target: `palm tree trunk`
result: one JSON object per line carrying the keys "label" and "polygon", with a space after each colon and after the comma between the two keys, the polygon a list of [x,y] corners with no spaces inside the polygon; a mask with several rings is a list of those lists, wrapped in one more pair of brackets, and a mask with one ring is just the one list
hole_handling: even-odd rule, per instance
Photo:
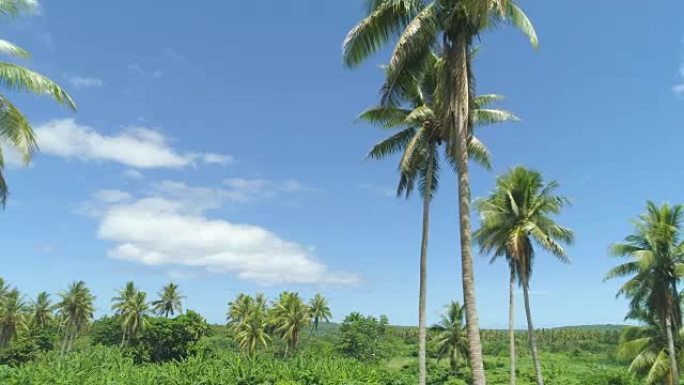
{"label": "palm tree trunk", "polygon": [[[486,385],[486,379],[484,369],[478,317],[476,305],[472,250],[472,238],[470,222],[470,194],[468,160],[468,150],[469,120],[470,108],[469,104],[470,92],[468,62],[468,45],[466,36],[461,35],[456,43],[456,46],[450,49],[447,66],[456,72],[453,77],[455,84],[458,89],[456,95],[452,95],[450,111],[455,115],[453,121],[457,123],[455,135],[458,172],[458,184],[460,237],[463,290],[469,353],[469,361],[472,373],[473,385]],[[452,62],[455,66],[449,66]]]}
{"label": "palm tree trunk", "polygon": [[124,328],[123,330],[121,343],[121,347],[122,349],[125,345],[126,333],[126,329]]}
{"label": "palm tree trunk", "polygon": [[509,344],[510,366],[510,381],[511,385],[516,385],[516,357],[515,340],[514,311],[515,313],[514,304],[515,280],[515,271],[513,266],[511,266],[510,276],[509,299]]}
{"label": "palm tree trunk", "polygon": [[666,329],[668,344],[668,348],[671,370],[672,382],[675,384],[679,384],[679,372],[674,341],[674,337],[672,327],[671,317],[669,314],[666,318]]}
{"label": "palm tree trunk", "polygon": [[419,385],[425,385],[427,373],[426,366],[426,309],[427,271],[427,258],[429,230],[429,221],[431,197],[434,168],[434,154],[431,150],[428,159],[428,167],[426,177],[426,182],[423,200],[422,234],[421,245],[419,284],[419,350],[418,354],[419,362]]}
{"label": "palm tree trunk", "polygon": [[529,285],[525,280],[523,283],[523,290],[526,314],[527,319],[528,331],[528,335],[529,341],[535,372],[537,385],[544,385],[543,377],[541,367],[534,330],[530,306],[529,297]]}

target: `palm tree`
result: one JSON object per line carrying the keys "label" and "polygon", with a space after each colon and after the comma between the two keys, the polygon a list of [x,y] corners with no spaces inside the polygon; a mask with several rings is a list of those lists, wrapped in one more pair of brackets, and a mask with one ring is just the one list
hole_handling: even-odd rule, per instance
{"label": "palm tree", "polygon": [[[0,85],[9,91],[21,91],[28,92],[38,95],[46,95],[51,97],[56,101],[75,110],[75,104],[69,95],[55,83],[43,75],[16,64],[8,62],[0,62]],[[0,140],[12,146],[23,158],[24,162],[28,163],[37,147],[36,136],[28,120],[16,106],[4,95],[0,94]],[[0,2],[0,15],[12,18],[35,7],[38,2],[31,0],[5,0]],[[0,54],[15,58],[24,59],[30,58],[30,54],[25,50],[7,41],[0,39]],[[9,190],[3,174],[4,164],[4,157],[0,153],[0,204],[5,205]]]}
{"label": "palm tree", "polygon": [[[563,196],[553,194],[558,185],[555,181],[544,183],[541,173],[521,167],[516,167],[497,179],[496,188],[487,199],[478,200],[476,204],[482,219],[482,226],[474,235],[483,253],[493,253],[492,261],[502,256],[506,259],[511,269],[511,284],[517,279],[523,290],[527,320],[529,341],[538,385],[543,385],[543,379],[530,308],[529,293],[529,286],[535,254],[534,242],[563,262],[569,262],[562,244],[571,244],[574,236],[571,230],[557,224],[551,216],[558,214],[569,201]],[[509,318],[509,324],[512,344],[514,344],[513,318]],[[514,287],[511,285],[510,299],[512,308]],[[511,361],[514,367],[514,352],[513,347]],[[515,372],[511,371],[513,383]],[[508,317],[513,316],[511,310]]]}
{"label": "palm tree", "polygon": [[240,322],[246,318],[254,307],[255,301],[251,296],[241,293],[240,293],[234,301],[228,303],[227,320],[230,325],[234,325]]}
{"label": "palm tree", "polygon": [[147,300],[146,293],[142,291],[137,291],[132,297],[128,299],[124,305],[120,314],[122,319],[122,325],[124,332],[124,340],[122,340],[122,348],[127,341],[135,340],[139,332],[145,328],[147,324],[147,318],[151,312]]}
{"label": "palm tree", "polygon": [[[672,385],[676,384],[671,374],[671,365],[666,332],[662,329],[663,323],[658,322],[656,315],[652,311],[641,309],[632,309],[627,318],[641,322],[645,326],[635,326],[627,327],[621,334],[617,353],[618,359],[627,359],[631,361],[629,370],[644,377],[646,385],[656,385],[666,383]],[[680,328],[679,335],[680,340],[683,332]]]}
{"label": "palm tree", "polygon": [[240,321],[234,324],[233,329],[235,334],[235,338],[239,345],[240,349],[246,352],[251,357],[253,357],[259,345],[266,347],[271,340],[270,336],[267,334],[268,320],[266,313],[259,310],[257,306]]}
{"label": "palm tree", "polygon": [[185,296],[181,295],[178,289],[178,285],[170,282],[168,285],[163,287],[161,291],[158,294],[160,298],[152,303],[152,304],[156,313],[160,315],[168,318],[170,314],[172,317],[175,312],[182,313],[182,300],[186,298]]}
{"label": "palm tree", "polygon": [[271,339],[267,332],[268,327],[267,306],[266,299],[263,294],[259,294],[254,298],[246,294],[240,293],[233,302],[229,302],[227,316],[228,324],[233,335],[242,350],[252,357],[260,345],[266,347]]}
{"label": "palm tree", "polygon": [[635,223],[635,232],[625,238],[624,242],[613,245],[610,254],[630,258],[630,261],[617,266],[607,273],[606,279],[621,277],[631,277],[616,293],[630,299],[631,310],[627,317],[644,310],[652,313],[653,322],[658,322],[660,330],[664,331],[666,338],[670,375],[674,384],[679,384],[679,372],[676,347],[679,331],[682,325],[681,308],[677,286],[678,282],[684,275],[684,242],[680,241],[681,225],[684,207],[680,205],[671,206],[665,203],[659,207],[648,200],[646,213],[642,214]]}
{"label": "palm tree", "polygon": [[64,335],[62,350],[62,354],[71,350],[73,344],[76,339],[84,330],[92,319],[94,311],[94,297],[83,281],[79,281],[71,284],[67,290],[59,293],[60,302],[56,304],[57,312]]}
{"label": "palm tree", "polygon": [[325,297],[318,292],[310,301],[309,305],[310,315],[311,320],[312,324],[311,335],[316,330],[317,332],[320,321],[329,322],[332,317],[331,310]]}
{"label": "palm tree", "polygon": [[481,31],[501,20],[509,21],[528,35],[532,44],[537,45],[536,34],[526,15],[510,0],[371,0],[367,16],[349,32],[343,46],[345,64],[349,67],[355,67],[388,44],[390,40],[398,36],[398,40],[389,62],[386,85],[383,89],[383,104],[391,105],[396,97],[401,94],[404,85],[401,81],[421,72],[432,55],[432,51],[442,52],[441,64],[438,68],[438,87],[435,97],[437,116],[443,128],[449,153],[456,161],[458,175],[462,276],[471,366],[475,385],[485,385],[486,381],[482,359],[482,351],[475,299],[475,288],[472,261],[470,218],[470,193],[468,163],[468,140],[472,125],[473,74],[470,61],[473,43]]}
{"label": "palm tree", "polygon": [[16,334],[18,329],[24,325],[25,321],[25,317],[26,305],[21,294],[18,289],[15,288],[6,293],[0,305],[0,348],[5,347],[12,339]]}
{"label": "palm tree", "polygon": [[[397,190],[398,195],[405,194],[408,199],[417,179],[422,190],[423,210],[419,282],[419,383],[424,384],[426,380],[426,320],[427,256],[429,229],[430,203],[438,187],[440,166],[438,150],[444,140],[439,122],[436,118],[433,106],[434,94],[436,89],[434,69],[439,61],[438,57],[432,56],[432,63],[419,79],[414,79],[412,84],[408,81],[401,81],[407,84],[404,89],[407,108],[388,106],[377,106],[367,110],[360,115],[360,119],[391,129],[401,128],[401,131],[378,143],[371,150],[368,156],[377,159],[384,158],[398,151],[404,151],[399,165],[400,178]],[[503,98],[497,95],[482,95],[474,100],[476,107],[473,116],[475,126],[518,120],[516,116],[507,111],[485,108],[489,104]],[[487,149],[471,132],[469,140],[469,156],[485,168],[490,169],[490,155]],[[455,164],[455,160],[447,155],[450,163]]]}
{"label": "palm tree", "polygon": [[431,328],[439,332],[436,338],[436,346],[439,357],[449,357],[450,366],[454,375],[457,375],[461,360],[467,357],[469,353],[468,347],[467,334],[464,324],[464,307],[457,302],[453,301],[447,306],[446,314],[442,314],[438,323]]}
{"label": "palm tree", "polygon": [[47,327],[52,320],[53,316],[53,307],[50,299],[50,295],[46,292],[40,292],[36,298],[36,300],[31,303],[30,308],[33,323],[36,327],[43,328]]}
{"label": "palm tree", "polygon": [[300,297],[298,293],[283,292],[278,301],[274,303],[272,310],[272,323],[275,327],[275,331],[287,344],[285,355],[287,356],[288,352],[295,350],[302,329],[306,327],[311,321],[311,312],[309,308]]}

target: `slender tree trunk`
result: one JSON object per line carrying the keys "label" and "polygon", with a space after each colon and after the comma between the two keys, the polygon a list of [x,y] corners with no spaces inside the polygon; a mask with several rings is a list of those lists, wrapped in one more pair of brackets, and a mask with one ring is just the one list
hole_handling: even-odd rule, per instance
{"label": "slender tree trunk", "polygon": [[122,335],[121,346],[120,346],[122,349],[125,345],[126,335],[126,330],[124,327]]}
{"label": "slender tree trunk", "polygon": [[429,230],[429,222],[432,182],[434,170],[433,166],[434,164],[434,154],[431,150],[428,159],[428,165],[423,203],[422,233],[419,278],[419,350],[418,354],[419,360],[419,385],[425,385],[427,373],[426,364],[426,327],[427,273],[427,258]]}
{"label": "slender tree trunk", "polygon": [[523,282],[523,290],[526,314],[527,319],[528,331],[528,335],[529,341],[535,372],[537,385],[544,385],[543,374],[542,376],[541,364],[538,352],[531,312],[529,298],[529,286],[527,282]]}
{"label": "slender tree trunk", "polygon": [[514,317],[515,309],[514,295],[515,291],[515,271],[513,266],[511,266],[510,276],[509,299],[509,344],[510,366],[510,385],[516,385],[516,360],[515,337],[515,321]]}
{"label": "slender tree trunk", "polygon": [[679,384],[679,370],[677,360],[674,340],[674,336],[671,319],[671,315],[666,316],[666,329],[668,344],[668,348],[671,370],[671,374],[672,382],[677,385]]}
{"label": "slender tree trunk", "polygon": [[468,149],[470,102],[470,93],[468,59],[468,44],[466,36],[460,35],[455,47],[450,50],[447,66],[452,63],[456,65],[449,71],[455,71],[455,85],[458,89],[456,95],[452,95],[450,111],[456,115],[452,121],[457,122],[455,135],[458,172],[459,215],[462,274],[464,302],[466,313],[466,320],[469,354],[469,361],[472,373],[473,385],[486,385],[476,301],[472,251],[472,238],[470,222],[470,194],[468,160]]}

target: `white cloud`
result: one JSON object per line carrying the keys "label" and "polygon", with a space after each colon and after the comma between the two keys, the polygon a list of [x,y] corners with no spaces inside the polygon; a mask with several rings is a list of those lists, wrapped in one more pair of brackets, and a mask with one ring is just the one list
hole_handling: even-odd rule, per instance
{"label": "white cloud", "polygon": [[[254,225],[233,223],[226,220],[206,218],[205,212],[233,199],[230,189],[218,189],[191,187],[179,182],[165,182],[156,186],[149,195],[108,205],[101,215],[98,235],[100,239],[116,243],[109,253],[112,258],[156,266],[172,266],[175,275],[181,274],[177,269],[181,267],[201,268],[209,272],[234,274],[240,278],[266,285],[279,284],[325,284],[352,285],[358,283],[359,277],[354,274],[332,271],[313,255],[312,249],[296,242],[285,240],[267,229]],[[116,195],[108,192],[104,196]]]}
{"label": "white cloud", "polygon": [[101,190],[96,193],[94,197],[97,201],[104,203],[110,204],[122,202],[131,199],[131,195],[129,193],[119,190],[113,189],[108,190]]}
{"label": "white cloud", "polygon": [[225,165],[234,163],[235,159],[230,155],[219,154],[211,153],[207,153],[202,155],[202,160],[204,163],[211,164]]}
{"label": "white cloud", "polygon": [[43,153],[68,158],[73,158],[85,161],[91,160],[116,162],[130,167],[147,169],[158,168],[181,168],[199,163],[217,164],[216,157],[232,158],[226,155],[195,153],[179,153],[169,145],[167,138],[157,131],[142,127],[133,127],[112,135],[105,135],[88,126],[78,124],[72,119],[61,119],[49,121],[36,127],[39,145]]}
{"label": "white cloud", "polygon": [[680,96],[683,96],[684,94],[684,83],[676,85],[673,88],[672,86],[672,90],[676,95]]}
{"label": "white cloud", "polygon": [[152,70],[144,68],[139,64],[137,63],[132,63],[127,66],[128,71],[132,73],[140,75],[154,78],[158,78],[162,76],[163,74],[161,70]]}
{"label": "white cloud", "polygon": [[127,178],[139,180],[144,179],[144,175],[139,171],[135,169],[128,169],[123,172],[123,175]]}
{"label": "white cloud", "polygon": [[95,87],[101,87],[105,83],[101,79],[93,77],[72,76],[67,78],[71,84],[76,87],[88,88]]}

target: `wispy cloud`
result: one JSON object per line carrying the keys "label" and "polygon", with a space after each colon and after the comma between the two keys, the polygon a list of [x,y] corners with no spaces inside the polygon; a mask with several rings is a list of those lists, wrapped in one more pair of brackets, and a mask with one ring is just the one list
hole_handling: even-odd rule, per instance
{"label": "wispy cloud", "polygon": [[[360,281],[356,274],[331,270],[313,254],[313,249],[296,242],[283,239],[273,232],[260,226],[232,222],[221,219],[208,219],[206,211],[222,206],[226,202],[242,202],[245,192],[234,196],[237,190],[266,191],[267,185],[280,191],[291,189],[278,183],[268,184],[258,183],[259,188],[244,188],[255,184],[228,183],[226,187],[217,188],[193,187],[180,182],[167,181],[157,185],[145,195],[129,198],[124,194],[111,191],[100,192],[93,198],[102,208],[99,217],[98,238],[114,243],[108,254],[113,258],[153,266],[168,266],[172,268],[169,273],[177,277],[193,276],[192,270],[200,268],[210,273],[235,275],[241,279],[268,285],[285,283],[312,284],[353,285]],[[106,203],[117,198],[126,198],[117,202]]]}
{"label": "wispy cloud", "polygon": [[106,161],[119,163],[130,167],[147,169],[160,168],[182,168],[200,163],[207,164],[226,164],[233,160],[232,156],[209,153],[182,153],[171,147],[168,138],[156,130],[144,127],[131,127],[112,135],[106,135],[89,126],[78,124],[74,119],[61,119],[50,121],[35,127],[42,153],[67,158],[78,159],[84,161]]}
{"label": "wispy cloud", "polygon": [[96,77],[76,76],[69,76],[68,79],[71,84],[76,87],[83,88],[87,88],[100,87],[104,85],[104,81]]}
{"label": "wispy cloud", "polygon": [[374,195],[391,198],[396,196],[396,191],[388,187],[382,186],[372,185],[374,184],[361,183],[363,184],[357,184],[355,187],[356,190],[370,193]]}
{"label": "wispy cloud", "polygon": [[144,68],[144,67],[137,63],[132,63],[127,66],[128,71],[135,74],[154,78],[158,78],[162,76],[163,72],[161,70]]}

